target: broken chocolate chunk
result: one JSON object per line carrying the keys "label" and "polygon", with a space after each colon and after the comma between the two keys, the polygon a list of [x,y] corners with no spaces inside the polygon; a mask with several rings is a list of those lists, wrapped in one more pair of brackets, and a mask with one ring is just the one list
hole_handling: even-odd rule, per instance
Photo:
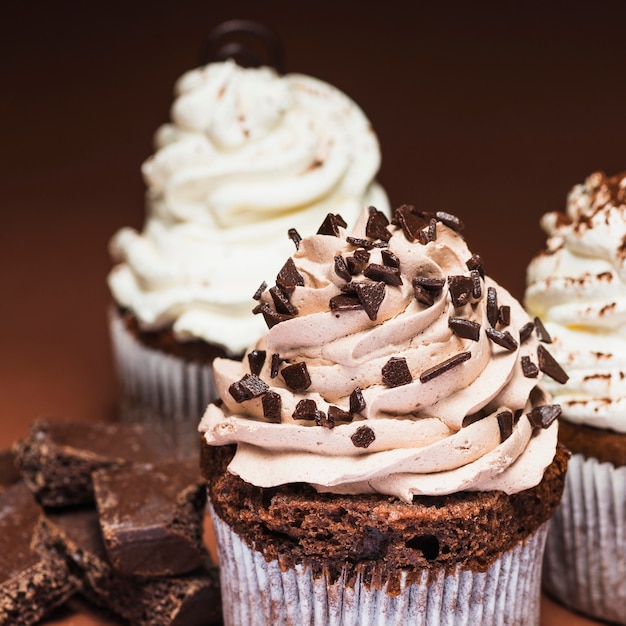
{"label": "broken chocolate chunk", "polygon": [[481,327],[479,323],[469,320],[460,318],[449,318],[448,325],[457,336],[475,341],[479,341],[480,331]]}
{"label": "broken chocolate chunk", "polygon": [[299,362],[285,367],[280,372],[287,386],[293,391],[302,391],[306,389],[311,385],[311,381],[306,364],[303,362]]}
{"label": "broken chocolate chunk", "polygon": [[420,231],[429,224],[430,216],[426,219],[425,214],[416,210],[413,206],[405,204],[397,208],[394,213],[394,218],[393,222],[401,227],[406,239],[411,242],[415,241]]}
{"label": "broken chocolate chunk", "polygon": [[348,268],[349,272],[351,276],[357,275],[363,271],[369,261],[370,254],[367,250],[363,249],[357,249],[352,256],[346,257],[346,264]]}
{"label": "broken chocolate chunk", "polygon": [[509,331],[499,331],[493,328],[487,328],[485,332],[488,338],[493,342],[509,351],[515,351],[518,347],[518,343]]}
{"label": "broken chocolate chunk", "polygon": [[288,294],[291,294],[294,290],[296,286],[304,286],[304,280],[298,271],[292,258],[290,257],[286,262],[279,272],[276,278],[276,284],[284,291]]}
{"label": "broken chocolate chunk", "polygon": [[252,310],[253,314],[257,314],[261,313],[263,316],[267,326],[269,330],[270,329],[277,324],[283,321],[290,319],[292,317],[287,315],[279,313],[273,309],[269,304],[264,302],[257,306]]}
{"label": "broken chocolate chunk", "polygon": [[328,420],[334,424],[338,422],[344,423],[348,423],[353,420],[353,416],[351,412],[346,411],[334,405],[330,405],[328,409]]}
{"label": "broken chocolate chunk", "polygon": [[391,237],[391,233],[387,229],[389,222],[387,218],[383,213],[372,206],[368,207],[369,217],[366,226],[366,236],[372,239],[380,239],[387,242]]}
{"label": "broken chocolate chunk", "polygon": [[479,254],[473,254],[470,258],[466,263],[466,265],[470,271],[477,270],[483,279],[485,275],[483,261]]}
{"label": "broken chocolate chunk", "polygon": [[526,356],[521,356],[521,364],[523,375],[528,378],[534,378],[538,376],[539,372],[539,368],[531,361],[530,357]]}
{"label": "broken chocolate chunk", "polygon": [[497,293],[494,287],[488,287],[487,292],[487,298],[486,311],[488,320],[491,326],[495,329],[498,319],[498,314],[499,310],[497,297]]}
{"label": "broken chocolate chunk", "polygon": [[350,406],[350,413],[360,413],[366,408],[366,403],[362,393],[362,391],[359,387],[355,387],[349,398]]}
{"label": "broken chocolate chunk", "polygon": [[475,300],[479,300],[482,295],[482,289],[480,272],[476,269],[472,269],[470,272],[470,277],[472,281],[472,298]]}
{"label": "broken chocolate chunk", "polygon": [[253,295],[253,299],[258,301],[261,297],[262,293],[267,289],[267,284],[264,280]]}
{"label": "broken chocolate chunk", "polygon": [[448,277],[449,291],[453,305],[456,309],[469,303],[472,295],[473,287],[473,282],[471,277],[463,275],[453,275]]}
{"label": "broken chocolate chunk", "polygon": [[328,213],[326,217],[317,232],[317,234],[339,237],[340,234],[339,227],[346,228],[347,224],[339,214]]}
{"label": "broken chocolate chunk", "polygon": [[501,442],[503,442],[511,436],[513,431],[513,415],[511,411],[503,411],[497,414],[497,419],[501,438]]}
{"label": "broken chocolate chunk", "polygon": [[278,353],[273,353],[271,359],[270,378],[274,379],[278,375],[279,369],[280,364],[281,366],[282,360]]}
{"label": "broken chocolate chunk", "polygon": [[334,270],[337,275],[341,278],[347,281],[351,281],[351,274],[346,262],[341,255],[334,256]]}
{"label": "broken chocolate chunk", "polygon": [[251,350],[248,355],[248,361],[251,373],[258,376],[261,371],[266,359],[266,350]]}
{"label": "broken chocolate chunk", "polygon": [[346,237],[346,241],[350,244],[358,248],[365,248],[366,250],[374,248],[382,248],[387,247],[388,243],[385,241],[377,240],[379,241],[372,241],[367,239],[350,236]]}
{"label": "broken chocolate chunk", "polygon": [[381,251],[381,255],[383,262],[383,264],[387,266],[392,267],[400,268],[400,260],[395,254],[390,251],[385,249]]}
{"label": "broken chocolate chunk", "polygon": [[418,284],[426,290],[436,294],[443,288],[446,282],[444,278],[428,277],[419,276],[415,276],[412,280],[412,285]]}
{"label": "broken chocolate chunk", "polygon": [[568,374],[563,369],[560,365],[542,344],[539,344],[537,349],[538,365],[540,370],[558,382],[564,384],[569,378]]}
{"label": "broken chocolate chunk", "polygon": [[382,282],[370,283],[361,282],[353,284],[357,295],[357,296],[370,320],[375,320],[381,304],[385,296],[385,291],[386,287],[385,283],[381,281]]}
{"label": "broken chocolate chunk", "polygon": [[500,305],[498,312],[498,323],[503,326],[508,326],[510,323],[510,306],[506,305]]}
{"label": "broken chocolate chunk", "polygon": [[298,402],[292,415],[293,419],[311,421],[319,419],[319,411],[315,401],[311,399],[303,399]]}
{"label": "broken chocolate chunk", "polygon": [[389,387],[397,387],[411,383],[413,379],[409,369],[405,357],[391,357],[387,363],[382,368],[382,380],[385,385]]}
{"label": "broken chocolate chunk", "polygon": [[364,308],[355,293],[354,295],[350,294],[339,294],[331,298],[329,302],[330,309],[333,311],[364,310]]}
{"label": "broken chocolate chunk", "polygon": [[413,285],[414,295],[417,301],[429,307],[434,303],[434,297],[432,292],[427,290],[413,279]]}
{"label": "broken chocolate chunk", "polygon": [[539,341],[546,343],[552,343],[552,339],[539,317],[535,317],[534,320],[535,331]]}
{"label": "broken chocolate chunk", "polygon": [[440,211],[435,212],[435,217],[444,224],[457,232],[461,231],[464,227],[464,223],[455,215],[446,212]]}
{"label": "broken chocolate chunk", "polygon": [[546,429],[561,415],[561,406],[557,404],[552,405],[545,405],[536,407],[526,415],[533,427]]}
{"label": "broken chocolate chunk", "polygon": [[435,366],[424,371],[420,376],[420,382],[425,383],[441,375],[471,358],[471,352],[465,351],[447,359]]}
{"label": "broken chocolate chunk", "polygon": [[298,314],[298,308],[292,305],[287,294],[279,286],[273,286],[269,291],[275,306],[276,311],[281,314],[294,316]]}
{"label": "broken chocolate chunk", "polygon": [[398,286],[402,284],[402,281],[399,268],[372,263],[364,270],[364,275],[374,281],[381,281],[392,286]]}
{"label": "broken chocolate chunk", "polygon": [[532,322],[528,322],[521,328],[519,332],[520,336],[520,343],[524,343],[531,335],[535,327]]}
{"label": "broken chocolate chunk", "polygon": [[293,242],[295,246],[296,250],[298,250],[302,238],[298,232],[295,228],[290,228],[288,231],[288,235],[289,237]]}
{"label": "broken chocolate chunk", "polygon": [[282,400],[280,394],[273,391],[269,391],[263,395],[262,400],[263,416],[269,421],[273,423],[281,423],[281,418]]}
{"label": "broken chocolate chunk", "polygon": [[373,430],[368,426],[363,425],[359,427],[351,436],[351,440],[354,446],[357,447],[366,448],[370,446],[375,439],[375,434]]}
{"label": "broken chocolate chunk", "polygon": [[466,427],[476,422],[480,421],[489,415],[489,412],[483,408],[476,412],[472,414],[466,415],[463,419],[462,423],[462,427]]}
{"label": "broken chocolate chunk", "polygon": [[235,382],[230,385],[229,390],[230,395],[234,398],[237,403],[240,403],[260,396],[269,390],[269,386],[257,376],[253,374],[245,374],[240,380]]}

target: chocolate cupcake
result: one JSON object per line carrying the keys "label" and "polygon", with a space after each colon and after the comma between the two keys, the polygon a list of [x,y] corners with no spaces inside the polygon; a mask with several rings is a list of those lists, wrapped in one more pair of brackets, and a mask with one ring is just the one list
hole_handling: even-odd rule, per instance
{"label": "chocolate cupcake", "polygon": [[598,171],[570,191],[565,212],[552,212],[543,216],[541,224],[548,236],[545,248],[528,266],[525,302],[528,311],[542,322],[542,341],[566,368],[570,376],[564,385],[546,384],[562,408],[560,439],[572,452],[562,503],[554,515],[547,542],[543,583],[547,592],[564,604],[595,618],[626,625],[626,489],[626,339],[624,333],[626,326],[626,172],[610,177]]}
{"label": "chocolate cupcake", "polygon": [[110,247],[115,266],[107,278],[114,302],[109,319],[122,397],[122,419],[156,424],[171,434],[182,455],[198,452],[197,424],[208,403],[216,397],[212,369],[215,356],[239,358],[263,331],[263,321],[250,315],[251,298],[264,278],[275,273],[297,244],[300,232],[309,232],[329,211],[340,212],[352,222],[363,207],[371,203],[387,206],[386,195],[374,181],[381,160],[377,139],[363,111],[343,93],[321,80],[298,74],[279,75],[272,67],[242,67],[229,58],[188,72],[177,81],[171,121],[156,132],[156,152],[141,167],[147,187],[147,214],[142,232],[123,227],[112,239]]}
{"label": "chocolate cupcake", "polygon": [[330,214],[316,234],[304,239],[276,276],[276,285],[264,292],[256,309],[270,328],[241,361],[216,359],[214,369],[220,401],[210,405],[199,426],[204,436],[202,463],[217,540],[226,624],[372,624],[376,623],[447,624],[538,624],[541,563],[547,524],[561,496],[568,455],[557,443],[559,407],[551,403],[539,380],[546,374],[560,378],[563,369],[549,357],[521,305],[485,274],[481,257],[471,253],[459,232],[464,226],[456,216],[441,212],[430,214],[405,205],[396,210],[392,222],[371,206],[349,232],[340,216]]}

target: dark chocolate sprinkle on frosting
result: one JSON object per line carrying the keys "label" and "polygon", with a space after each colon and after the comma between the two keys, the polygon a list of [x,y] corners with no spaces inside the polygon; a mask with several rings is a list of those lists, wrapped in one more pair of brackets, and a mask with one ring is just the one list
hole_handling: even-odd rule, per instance
{"label": "dark chocolate sprinkle on frosting", "polygon": [[346,241],[353,246],[367,249],[378,248],[384,248],[389,244],[385,241],[375,240],[377,241],[372,241],[367,239],[350,236],[346,237]]}
{"label": "dark chocolate sprinkle on frosting", "polygon": [[364,275],[374,281],[381,281],[392,286],[398,286],[402,284],[402,280],[400,275],[400,271],[398,267],[394,267],[371,263],[364,271]]}
{"label": "dark chocolate sprinkle on frosting", "polygon": [[249,352],[249,353],[247,358],[251,373],[257,376],[259,375],[262,369],[266,359],[266,350],[253,350]]}
{"label": "dark chocolate sprinkle on frosting", "polygon": [[405,357],[391,357],[387,363],[382,368],[382,380],[385,385],[389,387],[397,387],[411,383],[413,379],[409,369]]}
{"label": "dark chocolate sprinkle on frosting", "polygon": [[304,280],[298,271],[292,258],[290,256],[289,258],[281,269],[276,278],[276,284],[289,294],[294,290],[296,286],[304,286]]}
{"label": "dark chocolate sprinkle on frosting", "polygon": [[472,281],[472,298],[475,300],[479,300],[482,296],[482,290],[481,277],[480,272],[476,269],[471,269],[470,272],[470,277]]}
{"label": "dark chocolate sprinkle on frosting", "polygon": [[310,386],[311,382],[306,363],[302,362],[299,362],[285,367],[280,372],[288,388],[294,391],[304,391]]}
{"label": "dark chocolate sprinkle on frosting", "polygon": [[420,376],[420,382],[425,383],[439,376],[461,364],[471,358],[471,352],[467,351],[453,356],[436,365],[424,371]]}
{"label": "dark chocolate sprinkle on frosting", "polygon": [[475,341],[479,340],[481,324],[473,321],[461,318],[449,318],[448,325],[457,336]]}
{"label": "dark chocolate sprinkle on frosting", "polygon": [[426,217],[424,213],[416,210],[413,206],[404,204],[395,210],[393,223],[401,227],[406,239],[411,243],[416,240],[420,231],[429,224],[430,216]]}
{"label": "dark chocolate sprinkle on frosting", "polygon": [[365,309],[356,295],[348,294],[339,294],[330,298],[329,304],[331,311],[340,311],[363,310]]}
{"label": "dark chocolate sprinkle on frosting", "polygon": [[500,305],[498,312],[498,323],[503,326],[508,326],[510,323],[510,306],[506,305]]}
{"label": "dark chocolate sprinkle on frosting", "polygon": [[535,317],[534,320],[535,331],[539,341],[546,343],[552,343],[552,339],[539,317]]}
{"label": "dark chocolate sprinkle on frosting", "polygon": [[458,232],[464,229],[464,223],[455,215],[445,212],[439,211],[435,213],[436,219],[440,221],[449,227]]}
{"label": "dark chocolate sprinkle on frosting", "polygon": [[493,342],[509,351],[515,351],[518,347],[518,343],[508,330],[506,331],[500,331],[493,328],[487,328],[485,332],[488,338]]}
{"label": "dark chocolate sprinkle on frosting", "polygon": [[475,253],[470,258],[466,263],[466,265],[470,271],[474,270],[478,271],[481,277],[484,278],[485,274],[484,271],[484,267],[482,258],[479,254]]}
{"label": "dark chocolate sprinkle on frosting", "polygon": [[352,442],[355,447],[366,448],[370,446],[375,439],[375,432],[368,426],[365,425],[361,426],[352,434],[351,439]]}
{"label": "dark chocolate sprinkle on frosting", "polygon": [[265,393],[269,390],[269,386],[257,376],[253,374],[245,374],[240,380],[231,384],[229,388],[229,392],[234,399],[238,403],[258,397]]}
{"label": "dark chocolate sprinkle on frosting", "polygon": [[311,421],[319,419],[319,411],[315,401],[311,399],[303,399],[298,402],[292,416],[294,420],[304,420]]}
{"label": "dark chocolate sprinkle on frosting", "polygon": [[270,378],[275,379],[279,372],[279,368],[282,363],[282,359],[278,353],[273,353],[271,358],[270,371]]}
{"label": "dark chocolate sprinkle on frosting", "polygon": [[507,439],[512,435],[513,429],[513,412],[506,410],[508,411],[503,411],[497,414],[498,425],[500,430],[501,443]]}
{"label": "dark chocolate sprinkle on frosting", "polygon": [[347,281],[351,281],[351,274],[345,260],[341,255],[334,256],[334,270],[337,276]]}
{"label": "dark chocolate sprinkle on frosting", "polygon": [[484,409],[480,409],[480,410],[474,413],[464,416],[462,423],[462,427],[466,427],[476,422],[480,421],[489,415],[488,411]]}
{"label": "dark chocolate sprinkle on frosting", "polygon": [[334,423],[348,423],[353,420],[353,416],[351,413],[331,404],[328,409],[328,420]]}
{"label": "dark chocolate sprinkle on frosting", "polygon": [[523,375],[528,378],[533,378],[537,377],[539,373],[539,369],[535,363],[533,363],[529,356],[521,356],[521,364]]}
{"label": "dark chocolate sprinkle on frosting", "polygon": [[487,292],[487,302],[486,306],[487,318],[490,324],[494,329],[497,324],[499,309],[498,304],[497,293],[494,287],[488,287]]}
{"label": "dark chocolate sprinkle on frosting", "polygon": [[290,316],[279,313],[273,309],[272,309],[270,305],[266,303],[261,303],[251,311],[255,314],[262,314],[268,328],[271,328],[277,324],[290,318]]}
{"label": "dark chocolate sprinkle on frosting", "polygon": [[289,237],[293,242],[295,246],[296,250],[298,250],[302,238],[298,232],[295,228],[290,228],[288,231],[288,235]]}
{"label": "dark chocolate sprinkle on frosting", "polygon": [[273,391],[269,391],[263,395],[262,400],[263,416],[272,423],[280,423],[281,421],[282,400],[280,395]]}
{"label": "dark chocolate sprinkle on frosting", "polygon": [[390,267],[400,268],[400,261],[398,257],[392,252],[386,249],[381,250],[381,255],[383,262],[383,264]]}
{"label": "dark chocolate sprinkle on frosting", "polygon": [[336,214],[328,213],[326,217],[316,233],[318,234],[339,237],[340,235],[340,227],[346,228],[347,224],[340,215]]}
{"label": "dark chocolate sprinkle on frosting", "polygon": [[429,243],[430,242],[435,241],[437,237],[437,233],[436,229],[437,221],[435,218],[432,218],[429,223],[428,230],[426,231],[427,235],[427,239]]}
{"label": "dark chocolate sprinkle on frosting", "polygon": [[366,407],[366,403],[361,390],[360,387],[355,387],[349,398],[350,407],[350,411],[352,414],[357,413],[361,413]]}
{"label": "dark chocolate sprinkle on frosting", "polygon": [[264,280],[253,295],[253,299],[259,301],[263,293],[267,288],[267,284]]}
{"label": "dark chocolate sprinkle on frosting", "polygon": [[413,285],[414,295],[417,301],[429,307],[434,303],[434,296],[432,292],[426,289],[420,284],[415,282],[415,279],[413,279]]}
{"label": "dark chocolate sprinkle on frosting", "polygon": [[375,320],[377,317],[378,311],[385,295],[385,291],[386,287],[385,283],[381,281],[382,282],[370,283],[361,282],[353,284],[358,298],[362,305],[370,320]]}
{"label": "dark chocolate sprinkle on frosting", "polygon": [[278,313],[294,316],[298,314],[298,309],[290,302],[288,294],[283,289],[278,286],[275,286],[269,289],[270,294],[274,303],[275,308]]}
{"label": "dark chocolate sprinkle on frosting", "polygon": [[561,415],[561,406],[557,404],[552,405],[545,405],[536,407],[526,415],[527,416],[532,426],[538,428],[547,428]]}
{"label": "dark chocolate sprinkle on frosting", "polygon": [[390,224],[387,218],[383,213],[371,205],[368,210],[369,212],[369,217],[366,226],[366,237],[373,239],[380,239],[388,242],[392,235],[386,227]]}
{"label": "dark chocolate sprinkle on frosting", "polygon": [[531,321],[522,326],[519,332],[520,336],[520,343],[523,343],[530,338],[535,327]]}
{"label": "dark chocolate sprinkle on frosting", "polygon": [[453,306],[457,308],[464,306],[469,303],[472,296],[473,286],[473,282],[471,277],[463,275],[453,275],[448,277],[449,291]]}
{"label": "dark chocolate sprinkle on frosting", "polygon": [[540,370],[558,382],[564,384],[569,378],[568,374],[563,369],[560,365],[542,344],[539,344],[537,349],[538,365]]}

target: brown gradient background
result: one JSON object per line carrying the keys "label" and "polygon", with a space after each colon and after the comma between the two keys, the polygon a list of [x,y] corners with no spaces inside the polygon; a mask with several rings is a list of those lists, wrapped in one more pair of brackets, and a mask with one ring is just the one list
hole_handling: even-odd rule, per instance
{"label": "brown gradient background", "polygon": [[[108,240],[119,226],[142,226],[144,188],[138,167],[152,151],[152,133],[167,118],[175,79],[184,71],[198,65],[208,32],[222,20],[238,17],[260,20],[281,34],[286,52],[286,70],[311,74],[338,86],[361,105],[378,133],[384,158],[380,177],[394,205],[407,202],[424,208],[454,212],[467,222],[466,235],[473,250],[483,254],[488,272],[520,298],[526,264],[544,241],[537,221],[545,211],[563,208],[567,190],[596,169],[614,173],[626,168],[625,1],[580,1],[418,2],[387,0],[369,8],[368,2],[340,1],[314,3],[234,0],[230,2],[102,0],[16,3],[2,10],[1,50],[0,147],[0,447],[4,447],[25,433],[31,419],[44,414],[85,420],[114,419],[115,387],[106,327]],[[591,623],[569,615],[546,601],[543,625]],[[53,623],[78,626],[107,623],[79,612],[63,611]]]}

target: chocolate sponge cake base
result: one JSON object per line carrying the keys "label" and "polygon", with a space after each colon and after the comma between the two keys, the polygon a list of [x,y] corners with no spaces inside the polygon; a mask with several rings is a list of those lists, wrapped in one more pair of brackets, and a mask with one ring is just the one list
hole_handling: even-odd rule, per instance
{"label": "chocolate sponge cake base", "polygon": [[559,440],[573,453],[580,453],[586,458],[596,458],[601,462],[608,462],[617,467],[626,466],[626,434],[619,433],[605,429],[596,428],[582,424],[574,424],[562,419],[559,426]]}
{"label": "chocolate sponge cake base", "polygon": [[418,581],[426,569],[434,575],[458,568],[483,573],[500,555],[528,537],[550,518],[561,497],[569,454],[567,450],[560,447],[542,482],[534,488],[512,495],[501,492],[468,492],[436,497],[415,497],[412,503],[381,495],[342,495],[318,493],[303,483],[270,488],[254,487],[226,470],[234,451],[233,446],[213,447],[203,444],[202,471],[208,482],[208,496],[216,513],[252,549],[263,554],[266,560],[278,560],[282,569],[303,565],[334,580],[348,567],[349,579],[358,575],[377,588],[385,587],[391,593],[398,588],[401,574]]}

